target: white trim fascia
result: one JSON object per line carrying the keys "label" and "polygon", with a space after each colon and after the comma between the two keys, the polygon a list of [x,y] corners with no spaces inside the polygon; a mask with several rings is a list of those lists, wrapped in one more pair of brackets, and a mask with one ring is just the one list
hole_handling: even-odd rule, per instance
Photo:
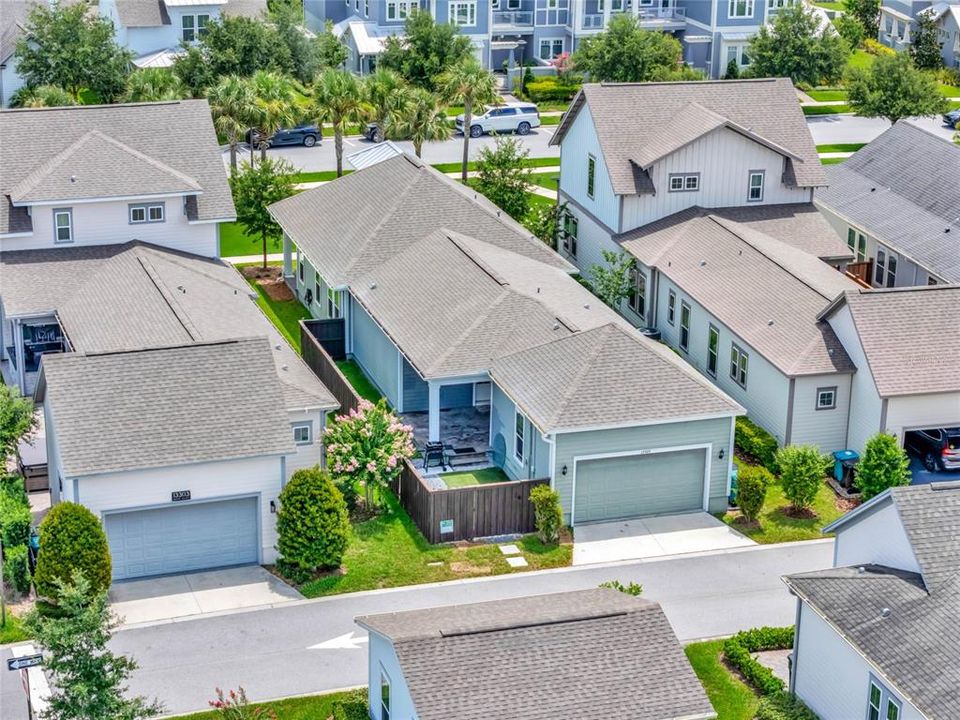
{"label": "white trim fascia", "polygon": [[[115,475],[130,472],[136,472],[188,467],[214,463],[235,462],[261,458],[279,457],[297,454],[296,446],[291,442],[291,450],[282,452],[260,453],[243,456],[235,456],[218,459],[212,459],[200,461],[193,461],[150,466],[140,466],[78,475],[65,472],[65,476],[78,480]],[[63,464],[61,459],[61,467]]]}
{"label": "white trim fascia", "polygon": [[147,194],[142,194],[123,196],[65,199],[33,201],[10,202],[15,207],[48,206],[48,205],[67,206],[105,202],[118,202],[144,200],[160,198],[171,198],[201,195],[203,191],[186,191],[182,192]]}
{"label": "white trim fascia", "polygon": [[729,418],[733,421],[735,417],[747,414],[730,411],[723,413],[694,416],[677,416],[651,420],[603,425],[553,429],[549,432],[554,435],[628,428],[633,427],[641,427],[688,422],[692,422]]}
{"label": "white trim fascia", "polygon": [[33,230],[29,232],[11,233],[4,234],[0,234],[0,241],[9,238],[13,238],[32,237],[34,234]]}
{"label": "white trim fascia", "polygon": [[229,222],[235,222],[237,219],[236,215],[231,217],[215,218],[203,220],[195,220],[186,222],[188,225],[219,224]]}
{"label": "white trim fascia", "polygon": [[704,512],[708,512],[709,504],[710,482],[713,454],[713,443],[695,444],[613,452],[582,455],[573,456],[572,461],[570,526],[575,528],[575,513],[577,466],[580,461],[585,461],[621,457],[642,456],[702,449],[705,453],[705,458],[703,484],[703,501],[701,507]]}
{"label": "white trim fascia", "polygon": [[713,31],[713,27],[708,24],[695,20],[689,17],[686,17],[686,23],[693,26],[698,28],[709,31]]}

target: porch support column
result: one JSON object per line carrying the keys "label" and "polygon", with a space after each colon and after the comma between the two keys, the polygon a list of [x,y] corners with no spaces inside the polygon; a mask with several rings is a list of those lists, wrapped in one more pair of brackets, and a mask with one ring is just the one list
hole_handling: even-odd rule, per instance
{"label": "porch support column", "polygon": [[441,386],[433,381],[428,381],[428,394],[429,398],[428,411],[428,440],[431,442],[440,442],[440,392]]}
{"label": "porch support column", "polygon": [[22,395],[26,395],[25,349],[24,347],[23,326],[21,320],[14,320],[12,328],[13,332],[14,349],[16,364],[18,385]]}
{"label": "porch support column", "polygon": [[602,30],[606,30],[608,28],[610,19],[611,18],[612,0],[605,0],[603,8],[603,25]]}
{"label": "porch support column", "polygon": [[289,277],[293,276],[292,257],[292,243],[288,235],[284,232],[283,237],[283,273],[284,277]]}

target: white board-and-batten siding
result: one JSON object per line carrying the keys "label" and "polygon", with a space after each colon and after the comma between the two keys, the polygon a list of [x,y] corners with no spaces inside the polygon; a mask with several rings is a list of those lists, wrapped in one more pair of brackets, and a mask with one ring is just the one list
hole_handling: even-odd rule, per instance
{"label": "white board-and-batten siding", "polygon": [[921,570],[894,503],[887,498],[882,506],[872,509],[841,527],[836,534],[834,550],[834,566],[841,567],[869,564],[881,565],[920,574]]}

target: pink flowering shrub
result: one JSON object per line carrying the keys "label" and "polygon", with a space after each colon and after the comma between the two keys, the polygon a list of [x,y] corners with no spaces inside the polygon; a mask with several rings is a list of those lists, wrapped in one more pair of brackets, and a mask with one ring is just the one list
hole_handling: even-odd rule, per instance
{"label": "pink flowering shrub", "polygon": [[261,707],[251,707],[244,690],[241,686],[236,690],[230,690],[225,693],[221,688],[216,688],[217,699],[209,701],[209,705],[218,712],[218,717],[224,720],[277,720],[276,714],[271,710]]}
{"label": "pink flowering shrub", "polygon": [[324,439],[329,470],[335,479],[350,507],[355,505],[357,494],[362,488],[367,507],[379,507],[382,503],[382,492],[399,473],[402,459],[413,457],[414,451],[411,427],[400,422],[382,399],[375,405],[362,399],[358,408],[345,415],[338,416],[325,430]]}

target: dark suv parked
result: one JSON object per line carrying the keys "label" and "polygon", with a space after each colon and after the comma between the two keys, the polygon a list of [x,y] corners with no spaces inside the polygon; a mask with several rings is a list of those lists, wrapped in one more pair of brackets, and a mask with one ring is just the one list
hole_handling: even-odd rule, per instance
{"label": "dark suv parked", "polygon": [[905,447],[919,457],[927,471],[960,469],[960,426],[951,428],[936,428],[917,431],[908,431],[905,435]]}
{"label": "dark suv parked", "polygon": [[[320,142],[321,135],[318,126],[314,124],[304,124],[289,128],[283,128],[268,139],[268,147],[292,145],[302,145],[308,147],[312,147]],[[260,134],[255,130],[251,129],[247,133],[246,139],[248,143],[259,145]]]}

